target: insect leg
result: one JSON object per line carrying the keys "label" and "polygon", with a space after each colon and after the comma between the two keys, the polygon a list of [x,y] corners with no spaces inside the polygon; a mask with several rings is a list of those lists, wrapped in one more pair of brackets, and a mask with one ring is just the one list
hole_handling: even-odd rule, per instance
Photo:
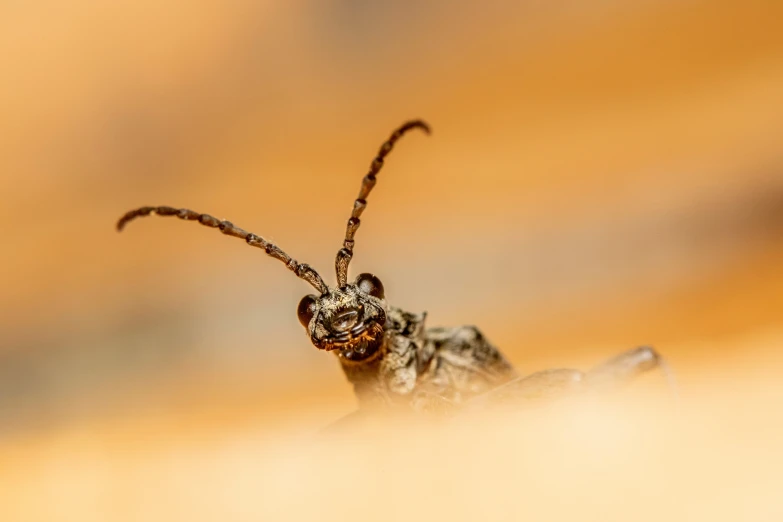
{"label": "insect leg", "polygon": [[608,391],[628,382],[642,373],[657,368],[661,369],[669,381],[671,389],[676,394],[676,387],[671,372],[662,357],[651,347],[640,347],[621,354],[603,363],[586,373],[572,369],[554,369],[537,372],[530,375],[513,379],[477,397],[469,403],[474,406],[531,399],[553,399],[584,390]]}
{"label": "insect leg", "polygon": [[643,346],[624,352],[592,369],[586,376],[586,380],[592,388],[605,389],[619,386],[628,382],[637,376],[652,369],[659,368],[663,371],[673,389],[674,389],[673,377],[667,365],[661,356],[651,347]]}
{"label": "insect leg", "polygon": [[516,378],[488,392],[477,398],[479,401],[486,400],[493,402],[501,402],[528,399],[542,399],[559,397],[578,390],[582,387],[585,375],[581,371],[570,369],[552,369],[534,373],[527,376]]}

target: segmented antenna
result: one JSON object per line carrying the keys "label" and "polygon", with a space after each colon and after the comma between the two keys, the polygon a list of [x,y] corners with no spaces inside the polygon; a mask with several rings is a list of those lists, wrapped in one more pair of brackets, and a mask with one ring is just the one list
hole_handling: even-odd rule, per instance
{"label": "segmented antenna", "polygon": [[165,206],[145,206],[128,212],[120,218],[116,225],[118,231],[122,231],[125,225],[134,219],[154,214],[161,216],[174,216],[187,221],[197,221],[201,224],[213,228],[218,228],[223,234],[243,239],[251,246],[262,249],[270,256],[281,261],[299,277],[309,283],[322,294],[327,292],[328,288],[318,273],[307,264],[301,264],[294,260],[278,247],[259,236],[234,226],[231,222],[218,219],[208,214],[203,214],[187,209],[181,209]]}
{"label": "segmented antenna", "polygon": [[405,123],[391,134],[388,140],[382,144],[377,155],[372,162],[368,173],[364,176],[359,194],[354,203],[352,212],[347,224],[343,247],[338,251],[335,263],[338,287],[344,287],[347,283],[347,274],[349,264],[353,255],[354,236],[360,225],[360,217],[367,204],[366,200],[376,183],[376,176],[383,166],[385,157],[389,154],[397,140],[410,130],[415,128],[419,128],[429,135],[431,130],[423,120],[413,120]]}

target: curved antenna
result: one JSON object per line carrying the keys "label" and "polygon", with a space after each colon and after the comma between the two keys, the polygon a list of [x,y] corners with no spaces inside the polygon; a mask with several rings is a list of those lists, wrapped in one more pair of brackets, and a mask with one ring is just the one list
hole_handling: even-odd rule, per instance
{"label": "curved antenna", "polygon": [[181,209],[165,206],[147,206],[129,211],[119,219],[116,226],[118,231],[122,231],[126,224],[136,218],[156,214],[160,216],[174,216],[187,221],[197,221],[201,224],[213,228],[218,228],[223,234],[244,239],[248,245],[262,249],[270,256],[281,261],[299,277],[309,283],[322,294],[327,292],[328,288],[318,273],[307,264],[300,264],[289,256],[278,247],[259,236],[234,226],[231,222],[219,220],[208,214],[203,214],[187,209]]}
{"label": "curved antenna", "polygon": [[348,266],[353,256],[354,236],[360,225],[360,217],[367,204],[366,200],[376,183],[376,176],[383,166],[385,157],[389,154],[397,140],[410,130],[415,128],[419,128],[429,135],[431,131],[429,126],[423,120],[413,120],[405,123],[393,132],[387,141],[382,144],[377,155],[372,162],[368,173],[364,176],[359,194],[354,203],[352,212],[347,224],[343,247],[338,251],[335,263],[338,284],[338,288],[347,285],[347,278]]}

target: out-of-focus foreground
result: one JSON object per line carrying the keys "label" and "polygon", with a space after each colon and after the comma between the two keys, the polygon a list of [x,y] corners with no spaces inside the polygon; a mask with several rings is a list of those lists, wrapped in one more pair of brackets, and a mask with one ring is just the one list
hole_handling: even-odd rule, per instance
{"label": "out-of-focus foreground", "polygon": [[[603,520],[780,519],[777,507],[783,331],[783,96],[783,4],[774,0],[715,1],[691,0],[517,2],[360,3],[356,2],[152,1],[7,3],[0,8],[0,195],[0,520],[120,520],[325,518],[401,519],[412,513],[441,513],[469,519],[506,514],[566,517],[600,514]],[[376,148],[396,125],[414,116],[433,124],[433,136],[407,135],[386,163],[359,230],[352,274],[370,270],[383,280],[390,303],[414,311],[428,310],[430,325],[476,324],[523,372],[558,366],[586,368],[633,345],[652,344],[667,356],[678,377],[681,400],[676,408],[656,375],[631,388],[620,405],[589,402],[460,423],[332,440],[308,435],[354,408],[352,394],[333,358],[311,347],[295,317],[296,304],[310,288],[257,250],[192,224],[149,217],[118,235],[112,225],[125,210],[147,204],[181,205],[222,217],[273,241],[332,281],[333,263],[360,180]]]}

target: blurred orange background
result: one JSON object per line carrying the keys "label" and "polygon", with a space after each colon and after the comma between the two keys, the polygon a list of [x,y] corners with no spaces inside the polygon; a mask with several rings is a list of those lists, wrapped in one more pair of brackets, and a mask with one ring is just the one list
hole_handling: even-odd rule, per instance
{"label": "blurred orange background", "polygon": [[[129,440],[130,447],[164,451],[186,440],[291,427],[312,432],[355,407],[352,394],[335,360],[311,346],[295,316],[296,304],[311,288],[261,252],[195,225],[155,217],[132,224],[119,236],[113,226],[125,210],[144,205],[182,206],[216,215],[273,241],[334,283],[333,264],[361,178],[380,143],[405,119],[421,117],[433,126],[433,136],[407,135],[388,158],[359,230],[352,274],[369,271],[381,277],[391,304],[416,312],[427,310],[430,325],[476,324],[523,372],[558,366],[587,367],[630,347],[651,343],[670,360],[684,396],[721,397],[730,389],[776,390],[783,330],[783,150],[783,4],[777,1],[573,0],[562,2],[328,2],[200,1],[41,2],[0,5],[0,144],[0,227],[0,458],[6,483],[31,493],[43,476],[59,487],[48,462],[67,456],[75,432],[93,441]],[[33,499],[5,508],[12,520],[32,520]],[[90,503],[73,507],[83,518]],[[40,520],[57,518],[44,509]]]}

